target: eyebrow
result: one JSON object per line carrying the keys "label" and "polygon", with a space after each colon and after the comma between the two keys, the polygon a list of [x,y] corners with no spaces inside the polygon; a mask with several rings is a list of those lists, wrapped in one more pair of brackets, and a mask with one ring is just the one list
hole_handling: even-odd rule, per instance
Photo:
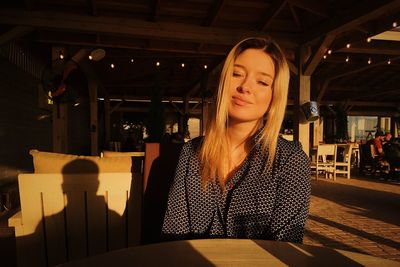
{"label": "eyebrow", "polygon": [[[259,74],[270,77],[271,79],[275,79],[274,78],[271,74],[264,72],[258,72]],[[247,69],[242,65],[238,64],[234,64],[234,67],[239,67],[245,69]]]}

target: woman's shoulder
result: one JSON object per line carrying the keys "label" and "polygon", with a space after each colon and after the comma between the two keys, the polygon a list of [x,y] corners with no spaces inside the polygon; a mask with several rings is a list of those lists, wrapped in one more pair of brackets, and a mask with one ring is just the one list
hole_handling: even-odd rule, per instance
{"label": "woman's shoulder", "polygon": [[199,136],[199,137],[194,138],[190,140],[183,145],[183,150],[188,151],[198,151],[198,149],[200,149],[201,144],[204,138],[203,136]]}
{"label": "woman's shoulder", "polygon": [[298,157],[302,158],[306,160],[308,158],[302,147],[301,143],[298,141],[290,141],[285,139],[279,136],[278,140],[276,154],[277,152],[277,157],[282,159],[286,161],[285,159],[292,157],[294,155]]}

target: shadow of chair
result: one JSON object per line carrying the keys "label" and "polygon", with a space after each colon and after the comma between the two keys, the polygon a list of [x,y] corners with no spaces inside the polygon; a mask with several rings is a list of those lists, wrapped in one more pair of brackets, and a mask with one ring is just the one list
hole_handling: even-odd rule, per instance
{"label": "shadow of chair", "polygon": [[316,164],[315,162],[316,168],[316,178],[317,180],[320,172],[326,173],[325,174],[325,178],[328,178],[332,173],[333,177],[333,180],[336,180],[336,145],[334,144],[320,144],[317,149]]}
{"label": "shadow of chair", "polygon": [[10,225],[15,227],[17,250],[18,266],[52,266],[57,264],[98,254],[128,246],[128,232],[131,232],[133,223],[127,219],[125,210],[130,193],[132,173],[99,173],[96,165],[89,160],[77,159],[66,165],[62,173],[22,174],[18,176],[21,201],[21,212],[10,220]]}
{"label": "shadow of chair", "polygon": [[[336,174],[345,174],[348,180],[349,178],[350,180],[351,166],[351,161],[352,149],[352,145],[350,144],[346,144],[345,146],[344,144],[343,159],[339,161],[337,158],[336,163]],[[339,146],[336,147],[339,148]],[[339,152],[335,153],[338,154],[338,153]]]}

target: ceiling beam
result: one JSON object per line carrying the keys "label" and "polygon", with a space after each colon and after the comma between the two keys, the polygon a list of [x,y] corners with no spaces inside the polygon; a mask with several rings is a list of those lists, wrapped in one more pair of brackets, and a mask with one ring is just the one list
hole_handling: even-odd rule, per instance
{"label": "ceiling beam", "polygon": [[[380,61],[372,64],[361,67],[360,68],[349,71],[346,71],[339,73],[334,74],[330,77],[326,79],[331,80],[332,80],[340,78],[367,70],[378,66],[385,65],[387,64],[387,60],[383,60],[385,61]],[[391,59],[393,61],[400,59],[400,56],[398,56]]]}
{"label": "ceiling beam", "polygon": [[373,41],[373,42],[365,44],[366,43],[353,45],[349,48],[343,48],[335,51],[335,52],[344,53],[355,53],[373,55],[371,54],[390,55],[400,55],[400,46],[398,43],[394,42],[383,42]]}
{"label": "ceiling beam", "polygon": [[[0,9],[0,24],[21,25],[63,31],[88,32],[92,33],[116,35],[125,35],[142,38],[170,40],[182,42],[189,42],[228,45],[232,45],[245,38],[251,36],[265,37],[266,33],[258,31],[249,31],[238,29],[234,29],[207,27],[183,24],[184,23],[170,23],[152,22],[141,20],[116,17],[103,17],[99,16],[95,17],[86,15],[74,15],[60,12],[30,11],[29,12],[15,9],[5,9]],[[296,47],[299,39],[299,34],[273,33],[272,37],[278,41],[283,47],[288,46]]]}
{"label": "ceiling beam", "polygon": [[88,8],[88,14],[92,16],[97,16],[97,7],[96,0],[86,0],[86,1]]}
{"label": "ceiling beam", "polygon": [[311,76],[314,72],[318,65],[321,61],[324,55],[335,39],[335,35],[331,34],[329,34],[323,38],[323,40],[317,49],[314,53],[309,59],[304,69],[304,75],[309,76]]}
{"label": "ceiling beam", "polygon": [[289,1],[288,5],[291,12],[293,18],[296,24],[301,31],[302,28],[302,24],[294,8],[292,3],[290,2]]}
{"label": "ceiling beam", "polygon": [[381,106],[388,107],[398,107],[399,103],[393,102],[378,102],[358,101],[331,101],[327,100],[329,101],[321,101],[320,104],[323,105],[331,105],[344,104],[353,106],[368,107],[383,107]]}
{"label": "ceiling beam", "polygon": [[331,18],[324,23],[319,24],[313,29],[306,33],[303,39],[303,44],[309,43],[314,41],[321,36],[325,35],[332,34],[336,35],[351,29],[355,28],[361,24],[366,22],[371,21],[386,14],[400,9],[400,1],[396,0],[386,1],[370,1],[368,5],[364,2],[356,6],[352,9],[344,12],[340,12],[335,16]]}
{"label": "ceiling beam", "polygon": [[275,0],[271,7],[269,9],[268,7],[267,13],[261,18],[263,18],[263,22],[260,24],[259,29],[262,31],[266,31],[270,24],[276,16],[277,16],[287,3],[287,0]]}
{"label": "ceiling beam", "polygon": [[6,44],[7,43],[15,39],[21,38],[22,37],[34,31],[34,29],[33,27],[25,26],[16,26],[10,30],[0,35],[0,45]]}
{"label": "ceiling beam", "polygon": [[329,9],[325,6],[323,5],[321,1],[315,0],[289,0],[290,4],[297,6],[297,7],[312,13],[318,15],[322,17],[329,17]]}
{"label": "ceiling beam", "polygon": [[210,26],[214,25],[220,14],[226,1],[224,0],[215,0],[210,10],[206,19],[203,24],[205,26]]}
{"label": "ceiling beam", "polygon": [[160,8],[160,0],[153,0],[149,1],[151,13],[150,14],[149,20],[152,21],[156,22],[158,19]]}

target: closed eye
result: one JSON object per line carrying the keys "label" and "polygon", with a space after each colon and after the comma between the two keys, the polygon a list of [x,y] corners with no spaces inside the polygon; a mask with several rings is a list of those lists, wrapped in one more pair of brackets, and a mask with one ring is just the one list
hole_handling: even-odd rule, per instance
{"label": "closed eye", "polygon": [[237,72],[233,72],[233,77],[241,77],[244,75],[241,73]]}
{"label": "closed eye", "polygon": [[258,81],[258,85],[259,84],[263,86],[269,86],[269,83],[268,83],[264,81]]}

